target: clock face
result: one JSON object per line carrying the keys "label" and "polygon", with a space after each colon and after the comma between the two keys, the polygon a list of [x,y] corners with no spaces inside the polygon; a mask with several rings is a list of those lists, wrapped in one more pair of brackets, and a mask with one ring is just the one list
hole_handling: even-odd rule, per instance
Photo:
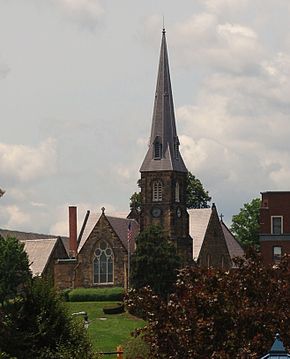
{"label": "clock face", "polygon": [[153,207],[151,212],[153,217],[157,218],[160,217],[161,213],[161,209],[157,207]]}
{"label": "clock face", "polygon": [[182,212],[179,206],[176,211],[177,216],[179,219],[182,215]]}

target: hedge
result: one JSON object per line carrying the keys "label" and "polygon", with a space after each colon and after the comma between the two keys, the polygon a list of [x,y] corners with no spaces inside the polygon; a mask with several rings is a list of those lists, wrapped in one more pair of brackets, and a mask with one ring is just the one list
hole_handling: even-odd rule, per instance
{"label": "hedge", "polygon": [[71,290],[68,294],[68,300],[71,302],[76,302],[97,301],[121,301],[123,300],[124,292],[124,288],[120,287],[114,287],[112,288],[78,288]]}

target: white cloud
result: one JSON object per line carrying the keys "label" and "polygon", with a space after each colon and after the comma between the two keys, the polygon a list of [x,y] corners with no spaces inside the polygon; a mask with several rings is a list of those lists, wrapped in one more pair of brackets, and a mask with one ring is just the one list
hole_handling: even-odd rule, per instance
{"label": "white cloud", "polygon": [[31,220],[30,215],[26,212],[22,211],[17,205],[13,205],[9,206],[6,206],[5,209],[6,215],[8,215],[7,229],[8,228],[12,228],[16,229],[23,225],[27,223]]}
{"label": "white cloud", "polygon": [[175,46],[177,47],[177,56],[179,63],[187,67],[200,66],[214,70],[228,72],[236,72],[240,73],[244,71],[252,72],[256,71],[256,67],[263,57],[264,53],[259,43],[258,35],[251,27],[242,25],[238,23],[219,23],[219,19],[215,14],[209,13],[200,13],[192,16],[187,20],[177,24],[174,39]]}
{"label": "white cloud", "polygon": [[45,177],[53,174],[56,172],[57,162],[56,141],[50,138],[36,147],[21,145],[13,145],[0,143],[0,172],[1,176],[11,178],[17,179],[21,181],[30,181],[41,177]]}
{"label": "white cloud", "polygon": [[[69,216],[68,209],[71,204],[65,204],[60,206],[55,209],[55,223],[52,224],[48,232],[55,235],[69,236]],[[114,205],[107,203],[98,204],[90,203],[76,203],[77,209],[77,229],[78,233],[80,232],[86,213],[89,209],[93,213],[101,213],[101,208],[104,207],[105,209],[105,213],[111,215],[115,212],[116,214]]]}
{"label": "white cloud", "polygon": [[246,7],[246,6],[249,2],[249,0],[202,0],[205,4],[208,10],[217,13],[224,13],[225,11],[229,11],[233,12],[234,11],[238,11],[241,9]]}
{"label": "white cloud", "polygon": [[94,29],[99,22],[101,18],[105,12],[104,8],[102,5],[100,0],[52,0],[58,5],[59,5],[65,14],[71,19],[82,24],[82,25],[91,29]]}

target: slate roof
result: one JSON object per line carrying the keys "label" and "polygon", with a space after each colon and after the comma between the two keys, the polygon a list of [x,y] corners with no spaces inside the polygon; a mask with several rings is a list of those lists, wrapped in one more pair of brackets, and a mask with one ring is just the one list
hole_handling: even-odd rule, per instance
{"label": "slate roof", "polygon": [[221,224],[224,235],[227,245],[228,249],[231,259],[232,259],[235,257],[241,257],[244,255],[244,251],[241,245],[234,236],[222,220],[221,223]]}
{"label": "slate roof", "polygon": [[[177,135],[175,120],[173,97],[172,93],[168,57],[165,31],[163,28],[160,55],[158,72],[153,115],[149,148],[142,165],[140,169],[141,172],[150,171],[162,171],[171,170],[183,172],[188,172],[179,152],[178,158],[175,154],[174,144],[179,143]],[[154,143],[157,137],[162,145],[162,154],[161,159],[154,159]]]}
{"label": "slate roof", "polygon": [[12,237],[13,237],[21,241],[28,240],[33,240],[43,238],[41,239],[48,238],[54,238],[58,237],[54,235],[49,235],[36,233],[26,232],[16,231],[4,229],[0,229],[0,235],[5,238],[9,236]]}
{"label": "slate roof", "polygon": [[203,208],[201,209],[190,209],[188,210],[189,218],[189,233],[193,240],[193,259],[196,260],[198,259],[199,255],[209,222],[212,212],[212,208]]}
{"label": "slate roof", "polygon": [[[132,252],[135,248],[135,239],[139,232],[139,225],[137,221],[130,219],[126,218],[127,214],[123,213],[124,214],[118,213],[118,217],[105,215],[115,232],[122,242],[127,251],[128,249],[128,243],[127,239],[128,229],[129,222],[131,222],[132,234],[132,239],[130,243],[130,249]],[[90,235],[92,231],[98,222],[101,216],[101,213],[95,213],[89,212],[87,216],[85,225],[82,229],[82,235],[79,241],[78,251],[79,253]]]}
{"label": "slate roof", "polygon": [[32,272],[33,276],[39,276],[42,274],[46,267],[52,254],[58,240],[58,238],[50,238],[48,239],[35,239],[20,241],[24,243],[24,249],[28,256],[30,264],[31,262],[30,268]]}
{"label": "slate roof", "polygon": [[10,230],[4,229],[0,229],[0,235],[5,238],[9,236],[17,239],[20,241],[32,240],[41,239],[54,239],[58,237],[60,237],[61,240],[64,246],[67,253],[68,255],[69,251],[69,238],[55,235],[40,234],[38,233],[25,232]]}

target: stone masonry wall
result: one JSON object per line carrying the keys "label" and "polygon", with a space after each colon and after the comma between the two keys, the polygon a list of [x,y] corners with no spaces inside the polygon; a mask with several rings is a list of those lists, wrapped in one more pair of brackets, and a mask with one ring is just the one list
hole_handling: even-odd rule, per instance
{"label": "stone masonry wall", "polygon": [[83,247],[78,255],[78,265],[76,271],[76,276],[75,287],[92,287],[105,286],[94,284],[93,277],[93,265],[94,255],[97,244],[100,240],[104,240],[109,243],[114,253],[113,280],[113,286],[125,286],[125,282],[126,274],[123,272],[127,262],[127,252],[122,243],[112,228],[105,215],[102,215]]}

